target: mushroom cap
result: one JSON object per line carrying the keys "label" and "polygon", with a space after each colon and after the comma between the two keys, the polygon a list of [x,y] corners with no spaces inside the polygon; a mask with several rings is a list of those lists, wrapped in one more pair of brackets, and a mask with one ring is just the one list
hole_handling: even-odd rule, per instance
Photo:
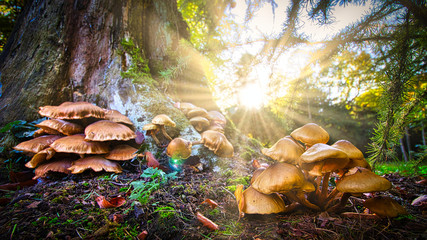
{"label": "mushroom cap", "polygon": [[105,113],[105,115],[104,119],[119,123],[122,123],[131,126],[133,126],[133,124],[131,120],[126,116],[122,114],[118,111],[116,110],[112,110],[104,109]]}
{"label": "mushroom cap", "polygon": [[284,193],[288,192],[292,190],[298,190],[309,191],[314,190],[314,186],[312,187],[308,184],[307,184],[302,171],[295,166],[291,164],[285,163],[275,163],[262,172],[255,180],[252,184],[253,188],[258,191],[265,194],[278,193]]}
{"label": "mushroom cap", "polygon": [[95,171],[95,172],[99,172],[103,170],[107,172],[111,172],[120,173],[122,172],[122,169],[120,165],[116,162],[108,160],[100,156],[92,156],[90,157],[82,158],[77,160],[73,162],[72,166],[68,168],[71,172],[72,174],[76,174],[81,173],[88,169],[91,169]]}
{"label": "mushroom cap", "polygon": [[44,130],[45,132],[50,133],[52,129],[54,131],[52,132],[57,132],[60,134],[69,135],[67,136],[72,135],[80,133],[83,133],[84,129],[83,127],[77,124],[65,121],[66,120],[56,119],[50,119],[42,121],[38,124],[34,125]]}
{"label": "mushroom cap", "polygon": [[346,192],[354,194],[366,193],[389,190],[392,186],[390,182],[387,179],[377,175],[366,168],[356,167],[351,169],[350,169],[348,173],[342,177],[340,181],[338,182],[336,187],[338,191],[342,192]]}
{"label": "mushroom cap", "polygon": [[407,215],[408,213],[404,207],[400,205],[397,201],[389,197],[376,197],[368,199],[362,204],[372,212],[376,213],[378,215],[385,217],[392,217],[390,218],[396,217],[400,215]]}
{"label": "mushroom cap", "polygon": [[50,145],[55,141],[61,138],[62,138],[62,136],[54,135],[45,135],[26,141],[23,142],[12,148],[18,151],[37,153],[46,148]]}
{"label": "mushroom cap", "polygon": [[67,136],[59,139],[53,142],[50,146],[57,152],[63,152],[81,154],[103,154],[108,153],[109,149],[107,144],[102,142],[85,141],[85,134],[75,134],[77,135]]}
{"label": "mushroom cap", "polygon": [[79,119],[91,117],[100,118],[104,118],[105,114],[104,109],[87,102],[65,102],[57,106],[46,106],[40,107],[39,114],[46,117],[60,119]]}
{"label": "mushroom cap", "polygon": [[42,164],[35,169],[35,177],[32,179],[36,179],[41,177],[45,177],[48,172],[61,172],[66,174],[70,174],[72,172],[67,168],[70,168],[72,164],[72,160],[68,159],[61,159],[63,160],[58,160]]}
{"label": "mushroom cap", "polygon": [[258,168],[254,171],[251,179],[250,184],[252,184],[259,175],[265,170],[267,169],[264,167],[260,167]]}
{"label": "mushroom cap", "polygon": [[227,121],[226,120],[225,116],[221,113],[217,111],[209,111],[208,114],[208,119],[212,122],[214,122],[222,125],[225,126]]}
{"label": "mushroom cap", "polygon": [[293,140],[290,136],[287,136],[277,141],[272,147],[267,149],[267,148],[262,149],[262,153],[267,156],[279,162],[284,162],[294,164],[296,164],[299,158],[304,152],[304,148],[298,143]]}
{"label": "mushroom cap", "polygon": [[205,147],[214,152],[217,156],[224,157],[233,157],[234,153],[234,149],[232,145],[227,139],[224,134],[221,133],[216,131],[210,130],[206,130],[208,131],[205,131],[201,134],[202,140],[201,140]]}
{"label": "mushroom cap", "polygon": [[309,174],[316,176],[321,176],[328,172],[332,172],[340,170],[344,168],[350,161],[346,153],[338,149],[332,147],[328,145],[321,143],[315,144],[300,156],[299,160],[299,164],[301,168],[309,172]]}
{"label": "mushroom cap", "polygon": [[137,156],[136,152],[139,150],[135,148],[126,144],[122,144],[116,146],[108,153],[103,157],[110,160],[123,161],[132,159]]}
{"label": "mushroom cap", "polygon": [[314,123],[308,123],[301,127],[296,129],[290,134],[294,139],[302,142],[308,146],[311,146],[317,143],[327,143],[329,140],[329,134],[320,126]]}
{"label": "mushroom cap", "polygon": [[192,144],[191,142],[181,138],[174,138],[168,145],[166,150],[166,154],[170,157],[174,159],[186,159],[190,157],[191,156],[191,152]]}
{"label": "mushroom cap", "polygon": [[30,168],[34,168],[38,166],[40,164],[52,158],[55,154],[56,153],[54,149],[50,147],[47,147],[34,155],[30,161],[25,164],[26,167]]}
{"label": "mushroom cap", "polygon": [[350,160],[350,161],[345,168],[361,167],[370,169],[369,163],[366,161],[362,152],[350,142],[346,140],[339,140],[332,145],[330,146],[336,148],[346,153]]}
{"label": "mushroom cap", "polygon": [[154,124],[168,126],[175,127],[176,125],[176,124],[170,117],[165,114],[161,114],[156,116],[152,119],[152,123]]}
{"label": "mushroom cap", "polygon": [[96,141],[109,141],[114,140],[125,141],[136,138],[135,132],[125,125],[107,120],[102,120],[96,122],[89,125],[85,128],[85,136],[86,134],[85,140]]}
{"label": "mushroom cap", "polygon": [[258,192],[252,187],[250,187],[243,191],[242,195],[238,201],[239,211],[248,214],[269,214],[278,213],[286,211],[286,206],[283,200],[277,193],[269,194],[269,195]]}
{"label": "mushroom cap", "polygon": [[199,116],[203,117],[208,119],[209,117],[209,115],[206,109],[198,107],[194,108],[189,111],[188,110],[187,117],[191,119],[191,118]]}
{"label": "mushroom cap", "polygon": [[195,108],[196,108],[196,106],[190,103],[186,102],[177,102],[173,104],[175,105],[174,106],[181,110],[185,115],[191,110]]}
{"label": "mushroom cap", "polygon": [[203,117],[197,116],[190,119],[190,122],[195,129],[199,132],[201,132],[205,129],[210,126],[210,124],[209,120]]}
{"label": "mushroom cap", "polygon": [[148,131],[153,131],[153,130],[157,131],[159,130],[159,126],[155,124],[151,123],[149,123],[143,126],[143,130]]}
{"label": "mushroom cap", "polygon": [[211,122],[210,125],[207,130],[210,130],[219,132],[224,134],[225,130],[224,132],[224,126],[222,124],[215,122]]}

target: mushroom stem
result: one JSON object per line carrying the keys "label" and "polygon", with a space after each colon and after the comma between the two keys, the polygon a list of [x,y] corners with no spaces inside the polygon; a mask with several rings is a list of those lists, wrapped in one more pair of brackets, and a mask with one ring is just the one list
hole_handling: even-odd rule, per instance
{"label": "mushroom stem", "polygon": [[350,193],[344,193],[341,198],[340,201],[340,202],[333,206],[325,210],[328,212],[334,212],[340,209],[341,208],[345,207],[346,204],[348,200],[351,195]]}
{"label": "mushroom stem", "polygon": [[166,138],[170,141],[172,141],[172,139],[167,133],[164,126],[162,125],[160,125],[160,127],[161,131]]}
{"label": "mushroom stem", "polygon": [[328,207],[332,202],[335,198],[335,197],[339,192],[335,187],[330,194],[329,192],[329,194],[325,200],[325,208],[329,208]]}
{"label": "mushroom stem", "polygon": [[308,201],[305,197],[304,193],[301,191],[299,191],[295,194],[294,192],[290,191],[284,194],[290,199],[294,201],[296,201],[303,205],[307,207],[315,210],[320,211],[320,208],[316,205]]}
{"label": "mushroom stem", "polygon": [[155,142],[157,146],[162,146],[160,142],[156,136],[155,133],[152,133],[151,136]]}
{"label": "mushroom stem", "polygon": [[330,172],[327,172],[324,176],[322,182],[322,186],[320,198],[320,202],[322,202],[323,203],[327,197],[328,191],[329,182],[330,176]]}

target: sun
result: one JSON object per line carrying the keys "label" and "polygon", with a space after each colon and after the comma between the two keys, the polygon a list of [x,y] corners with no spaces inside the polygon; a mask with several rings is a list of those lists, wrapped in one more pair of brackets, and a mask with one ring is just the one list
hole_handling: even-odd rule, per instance
{"label": "sun", "polygon": [[246,108],[253,109],[257,109],[261,108],[264,104],[265,100],[265,96],[263,92],[261,87],[256,84],[248,84],[242,88],[238,93],[238,97],[239,105],[245,106]]}

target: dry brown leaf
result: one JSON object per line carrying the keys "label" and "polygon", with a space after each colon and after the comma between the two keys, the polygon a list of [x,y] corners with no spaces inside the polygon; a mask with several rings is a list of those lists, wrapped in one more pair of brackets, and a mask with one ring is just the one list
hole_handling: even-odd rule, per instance
{"label": "dry brown leaf", "polygon": [[122,197],[116,197],[109,200],[111,201],[106,200],[104,196],[98,196],[96,199],[96,201],[98,204],[100,208],[112,208],[119,207],[125,204],[126,202],[126,200]]}
{"label": "dry brown leaf", "polygon": [[197,212],[196,215],[197,219],[205,226],[211,230],[215,230],[214,231],[219,229],[218,225],[216,224],[212,221],[201,214],[202,213]]}
{"label": "dry brown leaf", "polygon": [[218,203],[210,199],[208,199],[204,200],[201,204],[207,203],[208,204],[209,204],[212,209],[215,209],[218,205]]}

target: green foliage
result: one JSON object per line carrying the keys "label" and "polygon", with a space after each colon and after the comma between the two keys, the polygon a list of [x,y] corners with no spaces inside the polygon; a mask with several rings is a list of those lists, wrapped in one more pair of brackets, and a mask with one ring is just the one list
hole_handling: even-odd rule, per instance
{"label": "green foliage", "polygon": [[147,82],[145,83],[153,84],[153,80],[150,73],[150,69],[148,65],[148,60],[145,56],[143,50],[139,48],[135,45],[131,39],[127,40],[128,39],[123,39],[121,43],[123,50],[122,54],[126,53],[130,55],[131,61],[130,66],[126,66],[128,70],[121,72],[121,76],[125,78],[131,78],[133,83],[142,83]]}
{"label": "green foliage", "polygon": [[406,176],[426,176],[427,174],[427,167],[426,165],[422,165],[417,161],[404,162],[400,161],[393,161],[391,162],[379,163],[375,165],[375,169],[374,170],[376,174],[381,175],[394,173],[398,173],[399,175]]}
{"label": "green foliage", "polygon": [[25,3],[25,0],[0,0],[0,53],[2,52],[5,45],[9,36],[13,29],[15,23]]}
{"label": "green foliage", "polygon": [[161,170],[156,168],[157,169],[149,167],[143,172],[140,177],[148,180],[135,181],[131,183],[133,189],[129,198],[137,200],[142,204],[148,203],[150,197],[153,192],[159,189],[170,180],[175,179],[177,172],[167,174]]}

